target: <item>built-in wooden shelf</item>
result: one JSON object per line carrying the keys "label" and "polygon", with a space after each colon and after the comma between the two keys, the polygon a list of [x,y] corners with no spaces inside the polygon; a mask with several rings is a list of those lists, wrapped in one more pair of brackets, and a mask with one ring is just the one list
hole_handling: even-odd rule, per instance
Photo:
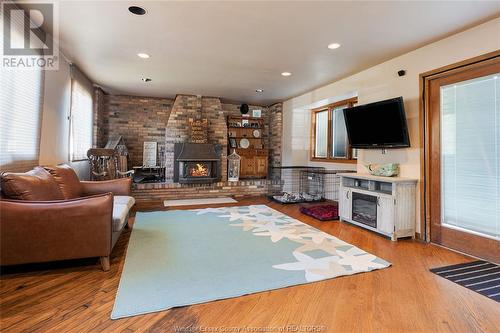
{"label": "built-in wooden shelf", "polygon": [[[228,154],[231,154],[234,149],[236,153],[241,156],[240,171],[240,178],[244,179],[251,178],[266,178],[268,173],[268,151],[265,146],[263,139],[264,118],[248,117],[239,117],[229,116],[227,121],[228,127]],[[247,139],[249,142],[249,148],[242,148],[239,142],[243,139]],[[257,137],[254,136],[254,131],[259,131],[260,135]],[[236,147],[234,147],[234,142],[236,142]],[[233,141],[233,146],[231,145],[231,141]]]}

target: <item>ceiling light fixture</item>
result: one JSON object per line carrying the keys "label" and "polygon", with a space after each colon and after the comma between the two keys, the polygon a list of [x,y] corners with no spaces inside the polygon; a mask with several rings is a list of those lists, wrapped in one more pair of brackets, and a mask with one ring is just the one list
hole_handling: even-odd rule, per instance
{"label": "ceiling light fixture", "polygon": [[135,15],[142,15],[146,14],[146,10],[144,8],[137,6],[131,6],[128,8],[129,12],[130,12]]}
{"label": "ceiling light fixture", "polygon": [[282,72],[281,75],[287,77],[292,75],[292,73],[288,72]]}
{"label": "ceiling light fixture", "polygon": [[327,46],[329,50],[330,48],[331,50],[339,48],[341,45],[338,43],[332,43]]}
{"label": "ceiling light fixture", "polygon": [[144,82],[150,82],[153,80],[150,78],[142,78],[140,79]]}
{"label": "ceiling light fixture", "polygon": [[137,56],[143,59],[147,59],[150,58],[150,55],[146,53],[138,53]]}
{"label": "ceiling light fixture", "polygon": [[265,90],[261,89],[256,89],[255,92],[257,93],[261,93]]}

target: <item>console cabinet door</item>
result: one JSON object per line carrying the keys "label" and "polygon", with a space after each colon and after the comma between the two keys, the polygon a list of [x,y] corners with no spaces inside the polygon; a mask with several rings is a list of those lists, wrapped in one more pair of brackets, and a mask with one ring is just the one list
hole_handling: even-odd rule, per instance
{"label": "console cabinet door", "polygon": [[392,234],[394,231],[394,199],[389,196],[378,196],[377,209],[377,229],[387,234]]}
{"label": "console cabinet door", "polygon": [[339,215],[340,213],[340,218],[344,220],[349,220],[351,219],[352,199],[352,194],[350,189],[346,188],[342,188],[341,191],[339,200],[340,210]]}

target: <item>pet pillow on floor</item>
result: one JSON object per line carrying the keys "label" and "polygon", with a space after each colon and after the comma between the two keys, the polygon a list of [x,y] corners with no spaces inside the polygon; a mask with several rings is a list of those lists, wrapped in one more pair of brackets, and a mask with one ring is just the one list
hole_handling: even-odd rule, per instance
{"label": "pet pillow on floor", "polygon": [[322,221],[333,220],[338,219],[338,206],[332,205],[317,205],[319,206],[303,207],[300,208],[300,212],[307,215]]}

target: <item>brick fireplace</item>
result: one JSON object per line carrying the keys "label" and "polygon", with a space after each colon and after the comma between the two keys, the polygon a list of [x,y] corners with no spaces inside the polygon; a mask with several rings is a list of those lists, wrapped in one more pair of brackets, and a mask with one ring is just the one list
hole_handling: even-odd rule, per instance
{"label": "brick fireplace", "polygon": [[176,143],[174,147],[174,181],[183,184],[208,184],[217,182],[221,180],[221,155],[222,149],[220,145],[210,144],[186,143]]}
{"label": "brick fireplace", "polygon": [[[269,187],[281,186],[279,182],[269,179],[243,179],[238,182],[227,182],[227,116],[240,116],[239,104],[222,102],[221,98],[178,94],[175,99],[132,96],[109,95],[100,89],[96,89],[95,122],[94,134],[98,147],[103,147],[110,137],[122,135],[129,149],[131,166],[142,165],[143,141],[157,141],[159,150],[165,153],[158,155],[158,163],[165,165],[165,183],[133,183],[133,195],[138,202],[160,201],[167,199],[188,199],[211,196],[232,196],[237,197],[267,194]],[[267,107],[250,105],[250,109],[261,109],[264,122],[262,137],[265,145],[269,150],[269,166],[281,166],[282,114],[282,103],[277,103]],[[218,159],[218,164],[212,160],[199,159],[179,161],[180,147],[192,142],[188,124],[191,119],[207,119],[208,124],[206,144],[210,145]],[[179,177],[181,169],[184,177]]]}

